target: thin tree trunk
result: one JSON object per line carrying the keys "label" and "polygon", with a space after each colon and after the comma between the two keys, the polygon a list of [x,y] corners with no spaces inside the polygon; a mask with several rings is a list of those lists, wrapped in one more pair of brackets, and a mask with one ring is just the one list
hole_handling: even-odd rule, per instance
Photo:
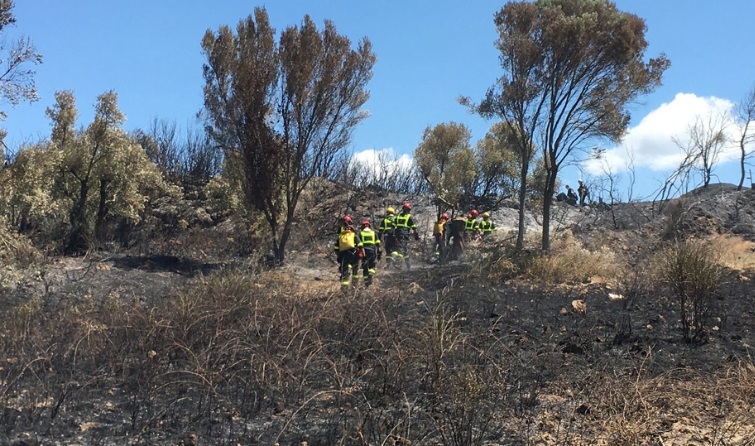
{"label": "thin tree trunk", "polygon": [[107,187],[110,181],[104,179],[100,180],[99,201],[94,231],[96,239],[99,242],[104,241],[105,235],[105,221],[108,213],[107,200]]}
{"label": "thin tree trunk", "polygon": [[554,166],[552,170],[546,170],[546,181],[543,199],[543,222],[542,243],[541,247],[543,251],[550,251],[550,215],[552,200],[557,174],[557,167]]}
{"label": "thin tree trunk", "polygon": [[80,194],[70,213],[70,221],[72,228],[68,243],[65,249],[68,254],[79,252],[86,247],[85,231],[86,233],[85,211],[89,190],[88,179],[80,180]]}
{"label": "thin tree trunk", "polygon": [[520,252],[524,246],[524,239],[526,228],[525,222],[527,179],[527,175],[529,168],[529,162],[522,162],[520,174],[519,206],[518,221],[518,231],[515,250]]}
{"label": "thin tree trunk", "polygon": [[280,239],[277,244],[277,248],[275,254],[276,261],[276,265],[282,265],[285,260],[285,249],[287,242],[290,237],[291,226],[287,221],[284,225],[281,235]]}
{"label": "thin tree trunk", "polygon": [[745,178],[745,153],[743,148],[742,151],[740,159],[740,180],[738,185],[737,190],[742,190],[743,185]]}

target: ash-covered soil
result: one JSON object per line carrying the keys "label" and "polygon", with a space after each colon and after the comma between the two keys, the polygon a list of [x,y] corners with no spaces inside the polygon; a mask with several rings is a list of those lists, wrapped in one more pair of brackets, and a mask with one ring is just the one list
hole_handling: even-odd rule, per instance
{"label": "ash-covered soil", "polygon": [[[628,203],[605,208],[553,205],[552,240],[570,236],[588,250],[611,250],[624,281],[595,276],[558,283],[498,271],[518,220],[513,203],[492,212],[499,229],[491,238],[472,244],[462,259],[441,265],[431,260],[431,229],[436,210],[428,198],[411,197],[422,237],[411,246],[415,256],[411,270],[385,269],[381,262],[375,286],[367,289],[340,291],[331,243],[334,220],[344,213],[378,219],[385,207],[408,197],[331,192],[303,204],[298,235],[291,241],[287,264],[271,273],[258,271],[258,257],[234,254],[222,240],[238,240],[238,233],[213,227],[194,229],[158,244],[160,252],[100,252],[77,258],[51,258],[30,268],[19,281],[0,290],[4,330],[0,358],[0,443],[17,445],[130,444],[339,444],[753,444],[755,390],[752,348],[755,343],[755,244],[755,192],[719,185],[664,203]],[[711,240],[729,251],[724,285],[710,303],[706,332],[690,342],[681,338],[678,300],[668,289],[632,282],[631,277],[651,265],[652,254],[678,236]],[[220,281],[218,290],[202,287],[228,272],[249,274],[247,282]],[[286,318],[249,308],[288,304]],[[536,237],[540,227],[537,215],[527,215],[528,232]],[[66,346],[66,327],[55,321],[78,321]],[[241,296],[231,307],[219,294],[234,292]],[[201,232],[214,231],[207,246],[203,248]],[[724,388],[745,392],[735,401]]]}

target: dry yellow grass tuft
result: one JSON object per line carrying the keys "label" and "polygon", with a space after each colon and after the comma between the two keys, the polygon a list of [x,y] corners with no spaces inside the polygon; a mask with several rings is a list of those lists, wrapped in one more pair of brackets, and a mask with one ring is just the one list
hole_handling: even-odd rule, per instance
{"label": "dry yellow grass tuft", "polygon": [[740,271],[751,269],[755,269],[755,243],[744,239],[739,236],[726,234],[713,236],[706,240],[706,244],[710,246],[720,257],[720,262],[725,266],[732,269]]}
{"label": "dry yellow grass tuft", "polygon": [[609,281],[617,276],[618,267],[614,252],[607,247],[603,247],[595,251],[588,250],[569,232],[565,232],[562,236],[553,241],[551,252],[533,258],[527,268],[527,273],[533,278],[549,283],[590,282],[594,280]]}

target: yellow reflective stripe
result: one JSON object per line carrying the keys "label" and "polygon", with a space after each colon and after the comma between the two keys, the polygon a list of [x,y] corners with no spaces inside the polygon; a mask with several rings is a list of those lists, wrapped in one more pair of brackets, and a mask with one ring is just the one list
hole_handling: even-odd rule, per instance
{"label": "yellow reflective stripe", "polygon": [[376,244],[376,237],[375,232],[370,229],[366,229],[361,232],[360,236],[363,244],[366,245],[372,245]]}
{"label": "yellow reflective stripe", "polygon": [[395,225],[395,217],[388,217],[384,218],[379,228],[379,230],[384,231],[391,229],[396,226]]}
{"label": "yellow reflective stripe", "polygon": [[408,222],[412,215],[408,214],[400,214],[396,219],[396,227],[407,228],[409,228]]}

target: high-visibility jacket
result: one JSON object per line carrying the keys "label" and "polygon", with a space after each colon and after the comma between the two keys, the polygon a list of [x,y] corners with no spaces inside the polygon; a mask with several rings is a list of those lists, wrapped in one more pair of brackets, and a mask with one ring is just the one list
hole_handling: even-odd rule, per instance
{"label": "high-visibility jacket", "polygon": [[477,218],[467,218],[465,221],[465,228],[464,226],[465,231],[473,231],[478,229],[478,223],[476,219]]}
{"label": "high-visibility jacket", "polygon": [[383,238],[385,234],[391,233],[396,227],[395,222],[396,216],[392,214],[387,214],[383,219],[378,229],[380,238]]}
{"label": "high-visibility jacket", "polygon": [[395,225],[397,230],[406,235],[408,235],[410,230],[416,230],[416,225],[413,220],[410,213],[402,213],[397,216],[395,220]]}
{"label": "high-visibility jacket", "polygon": [[495,225],[491,220],[487,219],[483,219],[479,224],[479,228],[483,235],[487,234],[495,230]]}
{"label": "high-visibility jacket", "polygon": [[364,249],[367,250],[376,250],[379,246],[381,242],[374,231],[370,227],[366,227],[359,233]]}

